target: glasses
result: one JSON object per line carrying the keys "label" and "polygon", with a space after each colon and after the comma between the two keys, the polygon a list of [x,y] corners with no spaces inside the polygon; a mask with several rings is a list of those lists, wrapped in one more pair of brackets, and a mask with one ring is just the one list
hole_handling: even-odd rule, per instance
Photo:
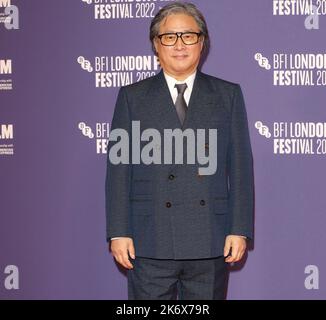
{"label": "glasses", "polygon": [[198,43],[201,35],[202,35],[202,33],[190,32],[178,32],[174,33],[167,33],[156,36],[160,39],[161,44],[165,46],[174,46],[177,42],[180,37],[182,41],[185,45],[193,45]]}

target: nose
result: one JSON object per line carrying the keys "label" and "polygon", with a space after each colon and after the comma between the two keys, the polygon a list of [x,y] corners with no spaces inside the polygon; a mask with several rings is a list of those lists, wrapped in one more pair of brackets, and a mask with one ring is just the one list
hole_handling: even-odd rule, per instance
{"label": "nose", "polygon": [[175,45],[175,49],[180,50],[184,49],[185,47],[185,46],[180,36],[177,40],[176,44]]}

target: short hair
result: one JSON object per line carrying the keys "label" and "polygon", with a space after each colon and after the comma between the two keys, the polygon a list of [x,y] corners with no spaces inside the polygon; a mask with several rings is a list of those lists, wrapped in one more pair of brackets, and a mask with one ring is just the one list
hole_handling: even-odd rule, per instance
{"label": "short hair", "polygon": [[207,24],[205,19],[203,15],[195,5],[191,3],[187,2],[181,2],[177,1],[167,5],[160,9],[156,16],[152,20],[150,27],[150,40],[152,44],[152,48],[155,54],[157,54],[154,44],[155,37],[159,35],[159,31],[160,25],[163,20],[170,15],[175,14],[185,14],[190,16],[194,18],[199,28],[201,33],[204,38],[203,51],[208,52],[210,44],[210,39]]}

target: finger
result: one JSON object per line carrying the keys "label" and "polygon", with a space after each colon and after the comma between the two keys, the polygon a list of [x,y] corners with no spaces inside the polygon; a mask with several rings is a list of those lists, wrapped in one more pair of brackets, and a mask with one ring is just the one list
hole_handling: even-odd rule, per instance
{"label": "finger", "polygon": [[232,256],[235,260],[236,259],[240,251],[240,249],[238,245],[233,245],[232,250]]}
{"label": "finger", "polygon": [[224,257],[227,257],[229,255],[231,247],[231,242],[228,240],[227,240],[224,247]]}
{"label": "finger", "polygon": [[233,262],[233,261],[235,257],[234,258],[234,253],[232,252],[230,256],[228,256],[225,260],[225,262],[229,263]]}
{"label": "finger", "polygon": [[245,253],[245,250],[241,250],[239,254],[238,261],[240,261],[243,257]]}
{"label": "finger", "polygon": [[112,249],[112,253],[115,258],[119,264],[120,264],[124,267],[129,269],[133,267],[129,260],[128,254],[128,250],[127,248],[121,249],[119,246],[118,248],[114,248]]}
{"label": "finger", "polygon": [[234,263],[239,261],[240,260],[240,256],[238,255],[235,257],[234,258],[232,262]]}
{"label": "finger", "polygon": [[129,254],[132,259],[135,259],[135,249],[133,244],[131,243],[129,246],[128,250]]}
{"label": "finger", "polygon": [[245,251],[244,250],[240,250],[236,257],[235,258],[233,262],[237,262],[241,260],[243,256]]}
{"label": "finger", "polygon": [[238,258],[239,251],[239,247],[235,245],[236,246],[232,246],[232,252],[231,256],[229,256],[226,260],[226,262],[231,263],[236,262],[237,256]]}
{"label": "finger", "polygon": [[127,266],[125,264],[123,257],[123,253],[120,251],[118,251],[113,254],[113,255],[116,261],[121,265],[126,268]]}
{"label": "finger", "polygon": [[124,254],[122,257],[123,264],[126,268],[131,269],[133,268],[133,266],[130,261],[128,255],[129,254]]}
{"label": "finger", "polygon": [[128,262],[127,264],[123,255],[117,255],[116,258],[117,262],[122,266],[125,268],[130,269],[130,265],[129,267]]}
{"label": "finger", "polygon": [[120,255],[115,255],[114,257],[117,262],[122,266],[125,267],[123,263],[122,256]]}
{"label": "finger", "polygon": [[234,262],[234,258],[230,256],[231,257],[228,257],[225,261],[225,262],[230,263]]}

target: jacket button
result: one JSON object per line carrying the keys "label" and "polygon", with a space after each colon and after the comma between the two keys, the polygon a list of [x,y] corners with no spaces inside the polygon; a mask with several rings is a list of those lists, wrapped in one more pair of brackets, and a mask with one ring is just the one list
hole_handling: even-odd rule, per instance
{"label": "jacket button", "polygon": [[169,202],[166,202],[166,207],[169,208],[173,205]]}
{"label": "jacket button", "polygon": [[174,180],[175,177],[172,173],[169,177],[169,180]]}
{"label": "jacket button", "polygon": [[200,205],[203,206],[205,205],[205,201],[204,200],[200,200]]}
{"label": "jacket button", "polygon": [[205,143],[205,149],[209,149],[209,144],[207,143]]}

